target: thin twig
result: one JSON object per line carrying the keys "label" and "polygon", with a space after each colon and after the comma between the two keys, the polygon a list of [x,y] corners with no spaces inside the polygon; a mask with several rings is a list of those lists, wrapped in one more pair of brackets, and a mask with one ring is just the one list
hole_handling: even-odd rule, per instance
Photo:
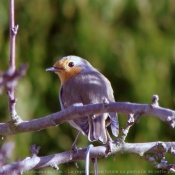
{"label": "thin twig", "polygon": [[[15,21],[14,4],[14,0],[9,0],[9,13],[10,23],[9,27],[10,35],[10,53],[9,64],[9,68],[8,70],[10,75],[14,74],[15,70],[16,70],[15,61],[15,45],[16,35],[18,30],[18,26],[19,25],[15,26]],[[15,109],[16,100],[15,97],[14,93],[15,89],[15,85],[13,84],[12,83],[10,87],[6,87],[8,97],[9,105],[9,110],[12,122],[13,121],[15,121],[17,116]]]}
{"label": "thin twig", "polygon": [[15,27],[15,20],[14,5],[14,0],[9,0],[9,9],[10,15],[9,13],[10,21],[10,27],[9,25],[10,29],[9,27],[10,35],[10,56],[9,63],[10,67],[12,70],[14,72],[16,68],[15,63],[15,43],[17,31],[17,27]]}
{"label": "thin twig", "polygon": [[0,90],[1,88],[1,91],[4,86],[7,90],[8,89],[12,86],[16,86],[18,82],[18,80],[26,74],[26,69],[27,71],[28,65],[26,64],[22,64],[24,65],[21,65],[19,69],[13,72],[13,74],[10,73],[9,70],[5,71],[6,72],[1,73],[0,78]]}
{"label": "thin twig", "polygon": [[133,126],[134,122],[134,118],[133,114],[129,114],[128,117],[127,122],[125,128],[122,129],[122,131],[121,138],[124,142],[126,138],[128,133],[129,133],[129,129]]}

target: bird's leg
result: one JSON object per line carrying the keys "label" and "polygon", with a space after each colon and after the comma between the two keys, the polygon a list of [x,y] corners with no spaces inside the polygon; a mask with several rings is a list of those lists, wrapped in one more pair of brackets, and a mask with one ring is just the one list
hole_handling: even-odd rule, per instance
{"label": "bird's leg", "polygon": [[108,138],[107,145],[106,153],[108,157],[108,154],[110,154],[112,150],[112,141],[113,141],[108,132],[106,128],[107,138]]}
{"label": "bird's leg", "polygon": [[[77,154],[78,152],[76,144],[79,136],[81,132],[79,131],[71,147],[71,148],[73,151],[77,151]],[[79,169],[77,162],[74,162],[74,163],[77,169],[78,167]]]}
{"label": "bird's leg", "polygon": [[72,150],[77,150],[77,148],[76,144],[79,136],[81,132],[79,131],[71,147]]}

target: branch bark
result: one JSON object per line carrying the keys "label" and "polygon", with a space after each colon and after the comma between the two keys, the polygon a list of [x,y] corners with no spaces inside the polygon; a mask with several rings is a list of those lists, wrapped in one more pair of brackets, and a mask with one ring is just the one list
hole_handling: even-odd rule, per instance
{"label": "branch bark", "polygon": [[[175,142],[163,142],[157,141],[159,142],[139,143],[126,143],[124,142],[128,132],[131,126],[133,126],[135,120],[133,113],[130,113],[131,111],[135,114],[150,114],[156,114],[157,111],[158,116],[163,116],[165,113],[167,116],[171,116],[175,113],[173,111],[159,107],[156,100],[156,105],[150,104],[152,105],[142,105],[127,103],[112,103],[107,105],[105,104],[98,104],[82,106],[75,106],[71,107],[64,111],[47,116],[45,120],[49,121],[49,123],[56,124],[57,121],[62,122],[66,117],[66,120],[71,117],[75,118],[83,115],[89,115],[91,111],[88,109],[99,109],[94,113],[100,113],[109,111],[113,112],[117,112],[122,111],[124,114],[129,112],[128,119],[126,125],[122,130],[121,136],[117,139],[103,146],[91,147],[90,152],[90,158],[92,159],[97,158],[106,157],[113,154],[130,153],[135,154],[140,156],[147,161],[157,168],[161,168],[170,171],[175,172],[175,164],[168,164],[165,158],[165,154],[168,153],[175,155]],[[87,155],[87,148],[80,149],[76,150],[68,151],[61,153],[48,156],[40,157],[37,156],[39,152],[40,148],[32,145],[30,150],[31,156],[21,161],[15,162],[8,165],[4,165],[1,169],[0,174],[3,174],[5,172],[11,172],[15,171],[15,173],[20,173],[36,169],[47,167],[49,166],[57,170],[59,169],[57,165],[64,163],[73,162],[80,160],[84,160]],[[51,116],[55,114],[57,116]],[[109,150],[109,145],[110,147],[110,153]]]}
{"label": "branch bark", "polygon": [[[9,27],[10,35],[10,54],[9,63],[9,67],[8,71],[9,75],[13,75],[16,69],[15,62],[15,46],[16,36],[18,29],[18,25],[15,26],[15,21],[14,4],[14,0],[9,0],[9,13],[10,23]],[[14,93],[15,91],[15,84],[11,84],[11,86],[6,87],[8,97],[9,105],[9,111],[11,118],[12,121],[16,121],[16,118],[18,118],[15,108],[16,101]]]}
{"label": "branch bark", "polygon": [[[57,112],[41,118],[32,120],[30,121],[22,121],[20,120],[15,123],[10,121],[11,122],[5,123],[0,123],[0,135],[3,136],[20,133],[27,132],[38,131],[50,127],[58,125],[66,121],[74,119],[83,116],[108,112],[115,112],[125,114],[133,114],[138,120],[138,116],[147,115],[154,116],[167,123],[172,127],[174,128],[175,122],[175,111],[168,109],[157,106],[159,105],[147,104],[140,104],[124,102],[117,102],[115,103],[110,103],[107,105],[102,103],[98,104],[92,104],[81,106],[72,106],[63,111]],[[137,119],[136,122],[138,121]]]}
{"label": "branch bark", "polygon": [[18,28],[18,24],[16,27],[15,25],[15,20],[14,5],[14,0],[9,0],[9,9],[10,15],[9,13],[10,21],[10,27],[9,25],[10,29],[9,27],[10,35],[10,54],[9,65],[12,71],[13,72],[14,72],[16,68],[15,63],[15,44],[16,36]]}
{"label": "branch bark", "polygon": [[15,87],[17,84],[19,79],[25,75],[26,74],[27,66],[28,68],[27,64],[22,64],[24,65],[21,65],[19,69],[14,71],[12,74],[10,70],[9,72],[9,69],[1,74],[0,77],[0,95],[3,89],[4,86],[6,89],[10,89],[12,85],[13,86]]}
{"label": "branch bark", "polygon": [[[90,158],[106,158],[106,156],[116,154],[134,154],[141,157],[147,161],[154,163],[154,166],[165,169],[169,171],[174,171],[175,165],[175,164],[170,164],[160,161],[159,162],[156,158],[150,160],[150,158],[149,153],[154,154],[154,157],[158,156],[160,160],[160,155],[167,153],[175,155],[174,154],[174,152],[175,142],[160,142],[138,143],[128,143],[120,142],[119,140],[115,140],[112,144],[113,144],[113,146],[110,154],[107,155],[106,152],[108,145],[99,146],[95,147],[92,147],[90,153]],[[73,151],[68,151],[60,153],[47,156],[39,157],[36,154],[26,158],[24,160],[12,163],[12,164],[5,165],[1,167],[0,174],[2,174],[5,172],[9,172],[16,171],[16,173],[20,173],[25,172],[31,170],[47,167],[53,167],[53,168],[58,170],[57,164],[58,165],[70,162],[74,162],[80,160],[85,160],[87,148],[83,148]],[[31,147],[35,147],[35,144],[34,146]]]}

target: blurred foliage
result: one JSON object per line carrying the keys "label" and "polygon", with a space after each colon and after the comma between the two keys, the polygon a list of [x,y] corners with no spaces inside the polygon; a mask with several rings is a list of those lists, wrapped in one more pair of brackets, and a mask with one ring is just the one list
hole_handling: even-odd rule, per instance
{"label": "blurred foliage", "polygon": [[[45,72],[45,69],[53,65],[57,59],[67,55],[77,55],[86,59],[97,68],[111,81],[115,94],[116,101],[126,101],[138,103],[149,103],[153,94],[158,94],[160,98],[160,105],[164,107],[174,109],[175,105],[175,37],[175,4],[173,0],[107,0],[32,0],[28,1],[20,0],[15,1],[16,24],[19,24],[16,47],[16,64],[17,68],[23,63],[29,63],[29,68],[26,76],[21,79],[16,89],[16,97],[18,98],[17,107],[18,114],[25,120],[29,120],[45,116],[52,113],[60,110],[58,99],[58,94],[60,83],[58,77],[51,73]],[[10,140],[14,141],[16,145],[13,160],[22,159],[29,155],[29,149],[31,144],[35,144],[41,146],[40,156],[42,156],[64,151],[69,150],[76,135],[77,131],[71,127],[66,123],[59,126],[33,133],[27,133],[5,137],[5,141]],[[126,142],[145,142],[161,140],[164,141],[174,141],[175,137],[174,130],[160,120],[147,116],[143,116],[139,124],[135,124],[131,129]],[[111,157],[99,160],[99,170],[103,170],[109,171],[104,174],[114,174],[109,172],[111,170],[118,170],[118,174],[122,174],[136,170],[131,174],[139,174],[138,170],[145,170],[147,175],[151,171],[155,172],[155,169],[148,163],[133,155],[116,155],[116,162]],[[2,0],[0,2],[0,70],[3,71],[8,68],[9,48],[9,40],[8,1]],[[0,109],[1,122],[5,122],[9,121],[7,98],[5,91],[1,96]],[[66,174],[77,171],[73,163],[60,165],[60,174]],[[78,147],[86,147],[89,143],[86,137],[81,136],[78,143]],[[126,120],[126,116],[121,115],[119,116],[121,127],[125,125]],[[84,170],[84,161],[79,162],[79,171]],[[173,162],[173,158],[170,155],[169,161]],[[32,174],[43,174],[42,172]],[[51,170],[50,167],[44,170]]]}

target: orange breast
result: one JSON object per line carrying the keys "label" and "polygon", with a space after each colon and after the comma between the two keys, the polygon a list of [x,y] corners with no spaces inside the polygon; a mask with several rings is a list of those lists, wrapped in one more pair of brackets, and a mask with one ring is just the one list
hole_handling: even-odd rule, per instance
{"label": "orange breast", "polygon": [[81,73],[82,69],[81,67],[75,67],[68,69],[64,69],[59,72],[56,72],[58,75],[61,81],[61,85],[63,85],[66,81],[75,76]]}

